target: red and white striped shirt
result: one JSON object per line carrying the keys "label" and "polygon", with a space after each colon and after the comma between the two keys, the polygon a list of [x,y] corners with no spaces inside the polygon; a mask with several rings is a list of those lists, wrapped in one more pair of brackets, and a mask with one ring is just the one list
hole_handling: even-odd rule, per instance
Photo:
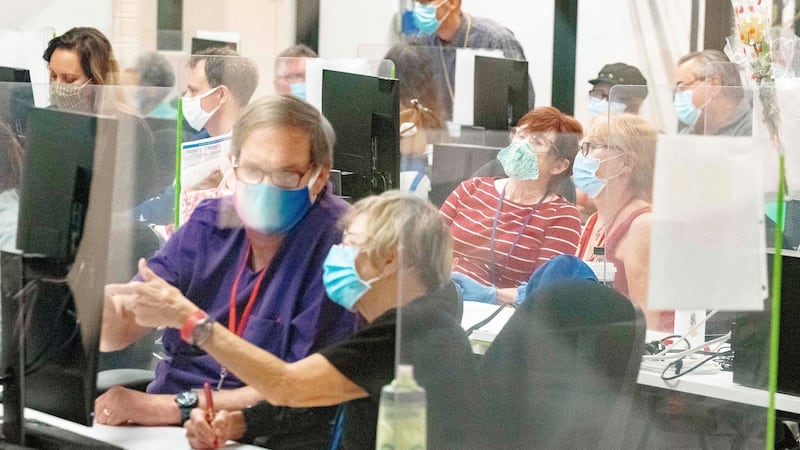
{"label": "red and white striped shirt", "polygon": [[[581,225],[577,208],[560,196],[554,201],[542,203],[537,210],[535,205],[523,205],[504,199],[499,213],[500,194],[494,186],[495,178],[477,177],[463,182],[450,194],[439,211],[450,227],[454,240],[454,255],[458,260],[453,270],[463,273],[484,284],[505,288],[517,287],[520,283],[529,279],[534,270],[554,256],[562,254],[575,254],[580,237]],[[496,280],[492,281],[492,230],[496,215],[494,270]],[[528,224],[522,229],[526,219],[533,211]]]}

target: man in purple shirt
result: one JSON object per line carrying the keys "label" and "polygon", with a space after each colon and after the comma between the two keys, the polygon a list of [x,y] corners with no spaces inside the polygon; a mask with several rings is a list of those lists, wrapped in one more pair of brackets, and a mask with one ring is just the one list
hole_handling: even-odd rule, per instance
{"label": "man in purple shirt", "polygon": [[[347,203],[332,195],[328,182],[334,137],[330,124],[316,109],[301,100],[283,96],[260,99],[248,107],[234,129],[231,152],[236,181],[235,195],[201,203],[188,221],[147,264],[175,288],[174,295],[183,295],[248,341],[290,362],[301,359],[354,332],[354,315],[327,299],[321,279],[323,261],[330,247],[342,239],[336,223],[347,207]],[[240,409],[261,400],[255,391],[242,383],[201,350],[186,343],[178,330],[167,330],[163,340],[168,359],[158,363],[155,379],[144,394],[116,386],[96,400],[95,419],[98,423],[115,424],[136,423],[146,425],[183,423],[192,407],[205,407],[205,399],[188,390],[202,388],[205,382],[222,386],[222,390],[214,392],[214,405],[221,409]],[[125,347],[150,331],[137,325],[130,314],[120,307],[120,295],[105,299],[101,350],[108,351]]]}

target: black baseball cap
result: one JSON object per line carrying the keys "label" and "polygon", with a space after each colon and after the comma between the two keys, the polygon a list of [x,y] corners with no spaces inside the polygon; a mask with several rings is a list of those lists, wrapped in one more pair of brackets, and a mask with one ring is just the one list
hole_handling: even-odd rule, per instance
{"label": "black baseball cap", "polygon": [[619,84],[622,85],[646,85],[647,81],[638,68],[624,63],[605,64],[598,74],[597,78],[589,80],[590,84],[594,85],[600,82],[604,82],[613,85]]}

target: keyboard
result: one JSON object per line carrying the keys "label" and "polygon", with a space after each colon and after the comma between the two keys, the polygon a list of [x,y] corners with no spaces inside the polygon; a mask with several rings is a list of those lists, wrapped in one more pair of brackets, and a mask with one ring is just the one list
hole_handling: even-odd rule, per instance
{"label": "keyboard", "polygon": [[32,447],[37,449],[54,450],[104,449],[105,450],[122,450],[122,448],[90,437],[69,431],[62,428],[33,419],[25,419],[26,446]]}

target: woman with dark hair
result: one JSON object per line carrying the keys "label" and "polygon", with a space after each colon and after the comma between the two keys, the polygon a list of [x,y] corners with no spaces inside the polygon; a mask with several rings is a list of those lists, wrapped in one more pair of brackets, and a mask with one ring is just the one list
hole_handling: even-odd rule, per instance
{"label": "woman with dark hair", "polygon": [[104,112],[119,111],[135,115],[135,110],[124,98],[121,91],[117,89],[107,98],[108,106],[96,107],[95,90],[84,88],[88,85],[119,85],[119,68],[109,41],[99,30],[89,27],[75,27],[62,34],[51,39],[42,57],[48,64],[50,75],[50,96],[51,106],[61,109],[95,112],[100,110]]}
{"label": "woman with dark hair", "polygon": [[[134,169],[126,180],[124,172],[118,176],[117,183],[126,183],[126,188],[133,191],[132,198],[116,204],[120,211],[156,195],[166,187],[164,177],[160,177],[162,160],[156,156],[164,151],[155,149],[154,136],[148,125],[142,120],[138,111],[125,92],[132,92],[131,88],[120,86],[119,68],[109,41],[98,29],[87,27],[75,27],[49,41],[43,57],[48,64],[50,75],[50,107],[62,110],[109,115],[117,119],[118,123],[116,143],[119,152],[126,160],[122,164]],[[170,150],[175,144],[170,142]]]}
{"label": "woman with dark hair", "polygon": [[434,75],[433,62],[428,52],[423,47],[405,44],[399,44],[392,47],[383,58],[393,61],[395,68],[395,74],[399,81],[399,91],[401,115],[401,122],[414,122],[418,127],[428,129],[441,128],[444,122],[440,105],[439,93],[433,83]]}
{"label": "woman with dark hair", "polygon": [[16,240],[18,209],[19,198],[17,193],[21,180],[22,148],[11,128],[4,123],[0,123],[0,249],[4,250],[16,248]]}
{"label": "woman with dark hair", "polygon": [[401,190],[411,192],[426,200],[431,189],[431,182],[428,176],[428,156],[426,152],[429,140],[429,130],[442,128],[444,121],[441,113],[439,93],[433,83],[435,74],[429,53],[422,46],[399,44],[391,48],[384,57],[395,64],[395,75],[399,81],[398,87],[400,102],[400,141],[401,161],[400,184]]}
{"label": "woman with dark hair", "polygon": [[525,285],[534,271],[554,256],[574,253],[577,248],[580,235],[580,222],[577,208],[558,193],[558,185],[572,173],[572,164],[578,151],[578,144],[582,134],[582,128],[578,121],[553,107],[537,107],[522,117],[513,133],[511,144],[499,152],[497,157],[509,178],[479,177],[462,182],[439,209],[454,236],[454,253],[456,260],[453,279],[462,287],[464,299],[492,303],[522,300]]}

